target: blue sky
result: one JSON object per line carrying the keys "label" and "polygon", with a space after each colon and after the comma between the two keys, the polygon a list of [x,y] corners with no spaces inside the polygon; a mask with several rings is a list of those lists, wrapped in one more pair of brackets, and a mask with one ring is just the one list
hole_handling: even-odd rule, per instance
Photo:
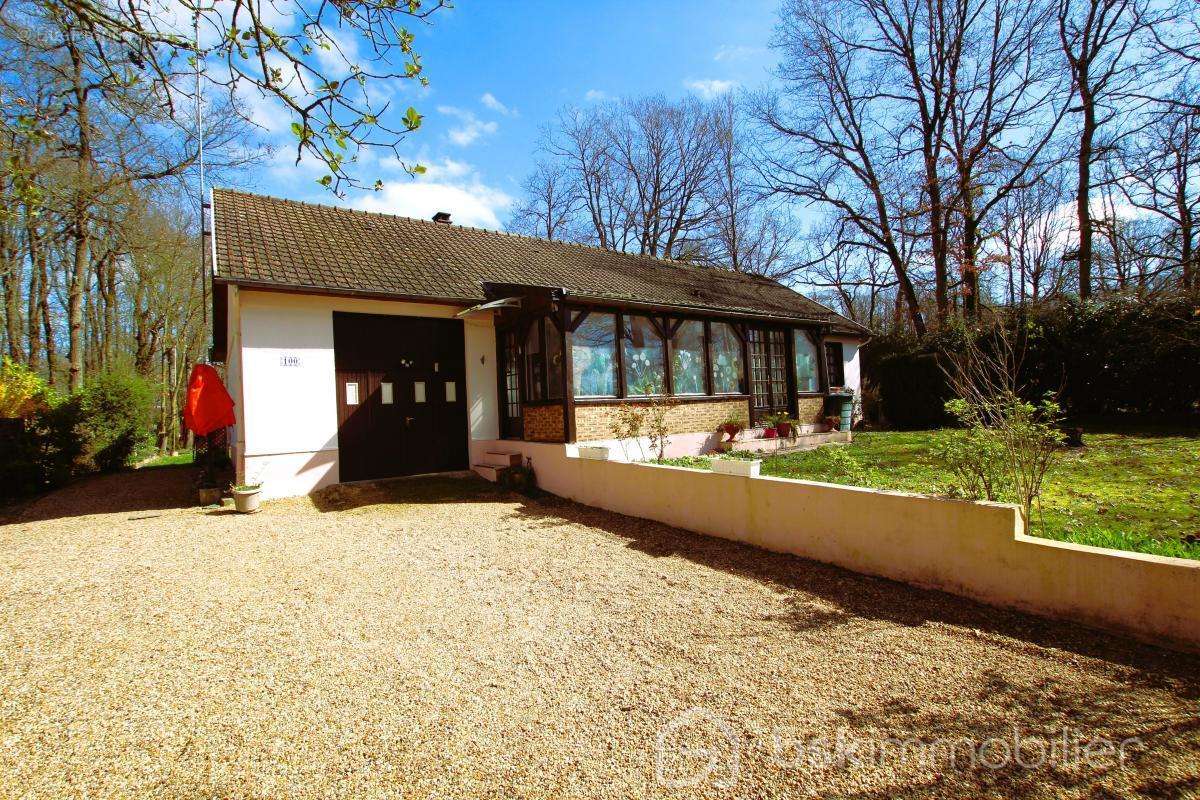
{"label": "blue sky", "polygon": [[[727,87],[752,88],[764,84],[775,59],[767,46],[776,20],[778,0],[609,1],[605,2],[492,2],[458,0],[454,9],[435,13],[432,26],[414,28],[430,86],[424,91],[413,82],[396,81],[394,105],[401,112],[411,104],[425,116],[421,129],[407,137],[401,149],[405,159],[420,161],[429,171],[418,179],[408,177],[380,153],[353,168],[368,183],[378,177],[386,182],[380,193],[349,190],[341,201],[314,182],[322,172],[316,165],[294,165],[294,150],[281,147],[273,159],[244,173],[237,182],[247,189],[291,198],[427,217],[437,210],[450,211],[457,223],[502,229],[535,157],[539,133],[562,105],[659,92],[677,97],[690,91],[702,94]],[[289,140],[281,118],[265,136],[283,144]]]}

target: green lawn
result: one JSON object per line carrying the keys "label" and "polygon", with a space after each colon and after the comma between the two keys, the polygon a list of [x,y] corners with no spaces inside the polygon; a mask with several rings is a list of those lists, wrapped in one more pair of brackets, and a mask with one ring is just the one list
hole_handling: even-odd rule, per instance
{"label": "green lawn", "polygon": [[193,451],[189,449],[181,451],[174,455],[157,455],[150,459],[140,464],[138,468],[149,468],[179,465],[192,464],[194,460]]}
{"label": "green lawn", "polygon": [[[1139,432],[1085,433],[1085,449],[1064,451],[1049,473],[1039,509],[1035,508],[1031,534],[1097,546],[1200,559],[1200,543],[1187,543],[1184,536],[1200,537],[1200,436],[1194,434]],[[769,475],[934,494],[949,492],[949,475],[929,451],[939,431],[856,433],[853,444],[764,458],[762,472]],[[708,458],[672,459],[677,465],[708,468]]]}

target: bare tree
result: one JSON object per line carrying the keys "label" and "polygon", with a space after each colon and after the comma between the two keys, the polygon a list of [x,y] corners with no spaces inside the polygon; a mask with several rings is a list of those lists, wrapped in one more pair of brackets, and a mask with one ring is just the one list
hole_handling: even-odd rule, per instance
{"label": "bare tree", "polygon": [[948,214],[940,175],[950,106],[946,81],[947,53],[939,44],[937,66],[920,65],[917,55],[934,42],[916,43],[919,30],[939,39],[952,33],[926,14],[928,4],[894,5],[888,0],[789,0],[783,7],[777,43],[783,57],[778,73],[783,88],[757,97],[755,114],[774,138],[762,150],[763,169],[773,191],[803,203],[817,205],[840,219],[842,236],[833,246],[871,248],[888,258],[914,330],[923,334],[926,326],[909,261],[902,253],[901,238],[919,225],[929,239],[939,314],[948,312]]}
{"label": "bare tree", "polygon": [[572,180],[567,168],[557,162],[541,161],[526,179],[522,187],[523,203],[515,210],[510,226],[516,232],[552,240],[571,237],[570,229],[580,205],[579,187]]}
{"label": "bare tree", "polygon": [[[1178,276],[1178,284],[1185,290],[1196,288],[1200,267],[1200,245],[1196,242],[1200,231],[1200,107],[1190,108],[1187,102],[1175,102],[1167,105],[1128,147],[1121,149],[1121,179],[1116,184],[1127,202],[1160,220],[1159,233],[1148,242],[1145,255],[1159,257],[1164,263],[1164,268]],[[1191,97],[1193,92],[1180,91],[1176,97]]]}
{"label": "bare tree", "polygon": [[1093,282],[1094,230],[1090,205],[1095,184],[1092,167],[1109,154],[1115,135],[1103,143],[1099,137],[1115,120],[1132,112],[1130,103],[1149,80],[1154,52],[1140,41],[1151,34],[1163,15],[1152,9],[1151,0],[1057,0],[1057,14],[1060,44],[1072,81],[1074,104],[1070,110],[1081,115],[1076,134],[1076,152],[1077,174],[1075,198],[1078,247],[1072,256],[1078,265],[1078,290],[1081,298],[1090,297]]}
{"label": "bare tree", "polygon": [[713,124],[717,148],[712,179],[709,183],[708,198],[711,230],[707,260],[735,271],[763,275],[779,280],[790,278],[799,266],[795,254],[798,231],[789,209],[783,208],[766,194],[756,173],[750,146],[752,139],[733,94],[726,94],[714,103]]}

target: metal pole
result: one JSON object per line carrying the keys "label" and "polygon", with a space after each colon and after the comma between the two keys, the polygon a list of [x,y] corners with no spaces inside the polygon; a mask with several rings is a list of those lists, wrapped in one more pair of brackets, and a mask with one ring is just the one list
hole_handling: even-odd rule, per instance
{"label": "metal pole", "polygon": [[[196,84],[195,95],[196,136],[197,140],[199,177],[199,218],[201,230],[199,239],[202,298],[202,311],[203,323],[206,328],[208,323],[207,308],[207,277],[205,269],[205,194],[205,170],[203,132],[202,89],[202,58],[199,39],[199,29],[200,13],[199,0],[195,0],[197,3],[193,10],[194,51]],[[207,352],[202,357],[207,361]]]}

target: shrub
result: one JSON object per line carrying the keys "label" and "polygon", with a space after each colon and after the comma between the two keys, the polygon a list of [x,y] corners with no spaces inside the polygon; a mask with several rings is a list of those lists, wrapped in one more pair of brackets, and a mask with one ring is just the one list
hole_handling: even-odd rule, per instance
{"label": "shrub", "polygon": [[22,365],[16,363],[6,356],[0,359],[0,418],[27,418],[49,401],[50,393],[45,383],[38,375]]}
{"label": "shrub", "polygon": [[77,396],[81,417],[81,431],[87,458],[96,469],[107,472],[122,469],[136,456],[149,449],[153,424],[154,388],[148,381],[136,375],[125,373],[104,373],[93,378]]}
{"label": "shrub", "polygon": [[[1086,303],[1070,299],[1014,311],[1001,311],[971,336],[985,352],[1008,340],[1019,357],[1017,381],[1022,399],[1037,405],[1047,392],[1055,392],[1065,413],[1074,417],[1136,414],[1195,419],[1200,397],[1200,370],[1190,367],[1200,362],[1200,305],[1196,298],[1181,295],[1139,300],[1118,294]],[[864,393],[864,411],[872,420],[903,429],[936,427],[949,421],[944,404],[952,395],[942,370],[965,347],[966,331],[960,325],[919,338],[906,333],[877,334],[862,350],[863,372],[868,384]]]}
{"label": "shrub", "polygon": [[965,425],[964,429],[948,431],[945,435],[935,440],[932,447],[932,455],[944,464],[954,477],[947,493],[964,499],[997,501],[1005,491],[1007,474],[1004,445],[994,431],[982,426],[975,411],[963,400],[957,399],[946,402],[946,411]]}
{"label": "shrub", "polygon": [[23,423],[19,433],[11,443],[8,451],[0,462],[0,497],[22,497],[62,485],[84,469],[82,462],[84,448],[80,430],[81,412],[77,398],[58,400],[47,394],[47,402],[37,407]]}

